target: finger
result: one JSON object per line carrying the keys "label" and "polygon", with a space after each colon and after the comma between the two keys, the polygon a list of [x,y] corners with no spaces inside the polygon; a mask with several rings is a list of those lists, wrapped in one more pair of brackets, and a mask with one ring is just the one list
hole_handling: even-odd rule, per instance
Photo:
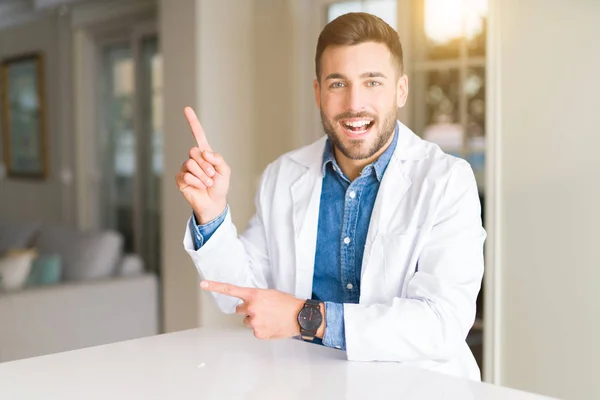
{"label": "finger", "polygon": [[180,191],[182,191],[186,188],[191,186],[192,187],[199,189],[205,189],[207,188],[205,184],[198,178],[192,174],[188,172],[184,173],[180,181],[179,187]]}
{"label": "finger", "polygon": [[208,177],[213,177],[216,173],[216,171],[212,164],[211,164],[202,156],[203,152],[195,146],[194,148],[190,149],[189,155],[191,159],[193,159],[200,167]]}
{"label": "finger", "polygon": [[193,135],[199,148],[202,150],[212,150],[208,142],[203,128],[200,123],[194,110],[190,107],[185,107],[184,113],[189,124]]}
{"label": "finger", "polygon": [[252,323],[251,319],[252,317],[248,315],[246,315],[243,320],[243,323],[245,327],[251,328]]}
{"label": "finger", "polygon": [[176,183],[179,189],[180,188],[184,187],[188,185],[184,182],[184,176],[187,171],[187,169],[184,169],[183,165],[179,172],[177,172],[176,177]]}
{"label": "finger", "polygon": [[244,302],[236,306],[236,314],[245,315],[249,315],[248,308],[248,303],[246,302]]}
{"label": "finger", "polygon": [[200,286],[205,290],[221,294],[238,298],[244,301],[248,301],[252,296],[252,295],[257,289],[241,287],[225,283],[210,281],[203,281]]}
{"label": "finger", "polygon": [[209,151],[202,151],[202,157],[215,168],[216,171],[221,175],[228,177],[230,176],[230,168],[223,158],[220,154]]}
{"label": "finger", "polygon": [[188,159],[185,164],[185,166],[189,173],[190,173],[202,181],[207,187],[211,187],[213,184],[213,179],[206,175],[205,171],[201,168],[196,161],[192,159]]}
{"label": "finger", "polygon": [[181,170],[177,172],[176,177],[176,183],[179,189],[180,187],[180,189],[185,186],[186,186],[186,184],[183,179],[185,172],[186,171]]}

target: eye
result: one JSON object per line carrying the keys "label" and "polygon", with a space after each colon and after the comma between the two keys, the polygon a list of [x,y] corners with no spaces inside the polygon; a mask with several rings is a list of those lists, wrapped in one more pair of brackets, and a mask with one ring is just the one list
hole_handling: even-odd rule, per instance
{"label": "eye", "polygon": [[375,87],[383,85],[382,84],[382,83],[378,81],[368,81],[367,84],[367,86],[371,87]]}
{"label": "eye", "polygon": [[337,81],[339,82],[334,82],[328,87],[331,88],[340,88],[345,87],[345,84],[343,82]]}

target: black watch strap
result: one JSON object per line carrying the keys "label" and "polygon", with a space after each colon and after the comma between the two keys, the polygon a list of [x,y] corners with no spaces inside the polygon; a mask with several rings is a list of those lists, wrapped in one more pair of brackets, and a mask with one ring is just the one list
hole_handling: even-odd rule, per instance
{"label": "black watch strap", "polygon": [[305,302],[305,307],[308,307],[319,308],[320,311],[320,307],[321,301],[311,299],[307,299]]}

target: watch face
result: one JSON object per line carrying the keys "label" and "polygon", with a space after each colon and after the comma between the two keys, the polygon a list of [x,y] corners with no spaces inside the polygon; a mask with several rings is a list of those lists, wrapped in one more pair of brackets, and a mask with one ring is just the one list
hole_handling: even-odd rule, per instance
{"label": "watch face", "polygon": [[322,322],[322,314],[318,308],[308,307],[304,307],[300,312],[298,316],[298,321],[301,328],[308,331],[312,331],[316,332],[320,326]]}

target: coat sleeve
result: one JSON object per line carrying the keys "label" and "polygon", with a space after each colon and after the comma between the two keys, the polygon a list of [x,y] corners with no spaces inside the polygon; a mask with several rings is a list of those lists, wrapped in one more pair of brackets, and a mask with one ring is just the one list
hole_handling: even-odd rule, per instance
{"label": "coat sleeve", "polygon": [[481,222],[481,209],[475,179],[470,165],[462,160],[453,166],[436,212],[435,222],[418,257],[418,269],[407,285],[406,297],[395,298],[388,304],[363,305],[359,304],[344,304],[347,357],[351,360],[362,361],[404,361],[409,362],[432,361],[446,361],[452,358],[460,348],[465,346],[466,337],[474,321],[477,295],[480,289],[483,272],[483,245],[486,235]]}
{"label": "coat sleeve", "polygon": [[[232,223],[231,212],[227,213],[224,221],[211,237],[199,250],[195,250],[192,234],[189,222],[187,223],[183,243],[185,249],[191,258],[199,274],[202,279],[228,283],[244,287],[267,288],[272,286],[269,261],[262,210],[262,201],[264,189],[270,172],[270,166],[262,175],[259,189],[255,197],[255,205],[256,211],[244,232],[238,236],[237,227]],[[235,307],[242,301],[232,297],[219,294],[211,293],[222,312],[230,314],[235,312]]]}

